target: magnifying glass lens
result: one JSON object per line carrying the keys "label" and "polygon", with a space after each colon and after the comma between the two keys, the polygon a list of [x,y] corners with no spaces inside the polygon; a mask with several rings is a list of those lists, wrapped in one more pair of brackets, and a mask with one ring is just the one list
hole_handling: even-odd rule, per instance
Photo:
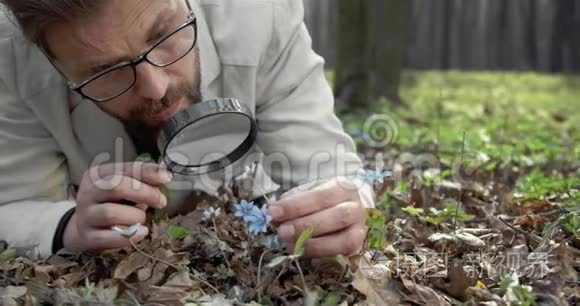
{"label": "magnifying glass lens", "polygon": [[205,118],[193,123],[185,128],[171,141],[167,147],[166,153],[169,158],[180,161],[183,166],[195,166],[208,164],[219,158],[226,156],[240,146],[246,138],[251,128],[251,123],[246,117],[230,114],[219,114],[214,116]]}
{"label": "magnifying glass lens", "polygon": [[234,99],[216,99],[193,105],[189,108],[177,114],[164,128],[159,144],[163,146],[162,150],[165,164],[171,172],[187,175],[207,173],[218,170],[236,161],[249,151],[255,140],[256,134],[256,124],[250,113],[246,107]]}

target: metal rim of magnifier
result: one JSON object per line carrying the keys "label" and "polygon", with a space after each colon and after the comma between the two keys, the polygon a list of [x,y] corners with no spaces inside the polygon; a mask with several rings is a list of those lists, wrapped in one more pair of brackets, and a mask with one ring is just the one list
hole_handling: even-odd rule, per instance
{"label": "metal rim of magnifier", "polygon": [[[253,145],[255,141],[257,133],[257,125],[251,113],[247,107],[236,99],[226,98],[219,98],[198,103],[190,106],[177,114],[163,126],[157,140],[158,148],[162,148],[163,160],[170,171],[183,175],[198,175],[213,172],[224,168],[239,159],[249,151]],[[195,165],[185,165],[174,162],[167,153],[168,148],[174,138],[178,136],[182,130],[195,123],[206,118],[221,114],[232,114],[246,117],[250,122],[250,130],[247,136],[239,146],[227,155],[217,160],[205,164]]]}

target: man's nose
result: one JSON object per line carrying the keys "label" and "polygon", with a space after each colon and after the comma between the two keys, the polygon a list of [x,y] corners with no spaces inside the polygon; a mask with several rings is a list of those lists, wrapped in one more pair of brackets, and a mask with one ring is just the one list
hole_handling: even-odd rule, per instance
{"label": "man's nose", "polygon": [[169,83],[169,78],[163,68],[156,67],[146,62],[144,62],[136,66],[137,81],[135,85],[137,93],[144,98],[155,100],[160,100],[165,96]]}

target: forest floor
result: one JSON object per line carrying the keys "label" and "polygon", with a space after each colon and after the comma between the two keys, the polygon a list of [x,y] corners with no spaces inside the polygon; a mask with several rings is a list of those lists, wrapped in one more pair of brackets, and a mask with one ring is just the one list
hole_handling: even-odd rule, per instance
{"label": "forest floor", "polygon": [[[226,187],[222,198],[198,198],[196,211],[171,219],[155,214],[150,222],[151,236],[131,248],[100,256],[55,256],[45,261],[34,261],[18,256],[19,251],[6,246],[0,246],[0,305],[64,304],[69,305],[343,305],[580,305],[580,78],[519,73],[407,72],[404,76],[401,94],[408,107],[392,110],[386,101],[377,102],[372,115],[342,115],[345,128],[355,139],[369,172],[377,194],[377,209],[369,209],[367,221],[369,232],[365,250],[356,256],[311,260],[300,257],[300,242],[292,254],[282,253],[274,235],[250,235],[244,222],[234,215],[235,206],[244,196],[237,186]],[[306,231],[300,238],[309,239]]]}

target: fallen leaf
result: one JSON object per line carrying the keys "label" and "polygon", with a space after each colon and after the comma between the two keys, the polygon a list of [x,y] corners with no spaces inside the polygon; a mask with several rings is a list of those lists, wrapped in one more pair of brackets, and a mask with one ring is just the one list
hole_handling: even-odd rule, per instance
{"label": "fallen leaf", "polygon": [[57,286],[62,287],[71,287],[75,286],[86,276],[86,272],[73,272],[60,277],[60,278],[56,280],[56,282]]}
{"label": "fallen leaf", "polygon": [[411,293],[410,299],[411,298],[415,301],[423,305],[451,306],[450,301],[440,293],[430,288],[416,283],[410,280],[403,277],[401,280],[406,289]]}
{"label": "fallen leaf", "polygon": [[538,230],[542,230],[544,227],[546,223],[550,222],[550,219],[544,216],[535,214],[537,215],[526,215],[518,217],[514,222],[514,225],[520,226],[524,229],[529,231]]}
{"label": "fallen leaf", "polygon": [[401,289],[400,283],[391,278],[381,279],[369,279],[359,270],[354,274],[354,278],[352,284],[354,287],[366,297],[366,303],[369,305],[399,305],[402,298],[399,293]]}
{"label": "fallen leaf", "polygon": [[462,260],[457,260],[457,259],[450,262],[448,270],[447,277],[449,281],[445,289],[446,292],[451,296],[460,300],[467,300],[466,289],[472,286],[477,285],[477,279],[475,273],[469,273],[465,271]]}
{"label": "fallen leaf", "polygon": [[199,305],[204,306],[233,306],[234,304],[233,302],[227,299],[226,299],[225,295],[221,294],[213,296],[206,296],[198,300]]}
{"label": "fallen leaf", "polygon": [[118,264],[114,269],[113,278],[117,279],[124,280],[137,270],[145,266],[150,260],[150,259],[144,256],[138,252],[134,252]]}
{"label": "fallen leaf", "polygon": [[551,203],[545,200],[528,200],[521,203],[516,203],[514,206],[514,214],[518,215],[533,214],[537,214],[552,211],[559,208],[558,206]]}
{"label": "fallen leaf", "polygon": [[458,230],[457,233],[436,233],[431,235],[428,239],[433,242],[437,242],[443,240],[450,241],[456,243],[464,243],[476,247],[485,247],[486,243],[482,240],[476,236],[467,232],[463,232],[460,230]]}
{"label": "fallen leaf", "polygon": [[146,304],[155,304],[170,305],[168,306],[174,305],[178,306],[183,305],[182,300],[190,294],[183,288],[171,287],[167,287],[149,286],[147,289],[147,293]]}
{"label": "fallen leaf", "polygon": [[7,286],[9,287],[0,288],[0,305],[7,306],[18,306],[19,304],[17,303],[15,299],[17,299],[21,298],[25,295],[26,295],[28,289],[26,287],[20,286],[21,287]]}
{"label": "fallen leaf", "polygon": [[198,286],[200,284],[197,282],[192,280],[190,275],[188,272],[184,271],[180,271],[173,274],[165,284],[163,284],[163,287],[173,287],[186,289],[190,289]]}

